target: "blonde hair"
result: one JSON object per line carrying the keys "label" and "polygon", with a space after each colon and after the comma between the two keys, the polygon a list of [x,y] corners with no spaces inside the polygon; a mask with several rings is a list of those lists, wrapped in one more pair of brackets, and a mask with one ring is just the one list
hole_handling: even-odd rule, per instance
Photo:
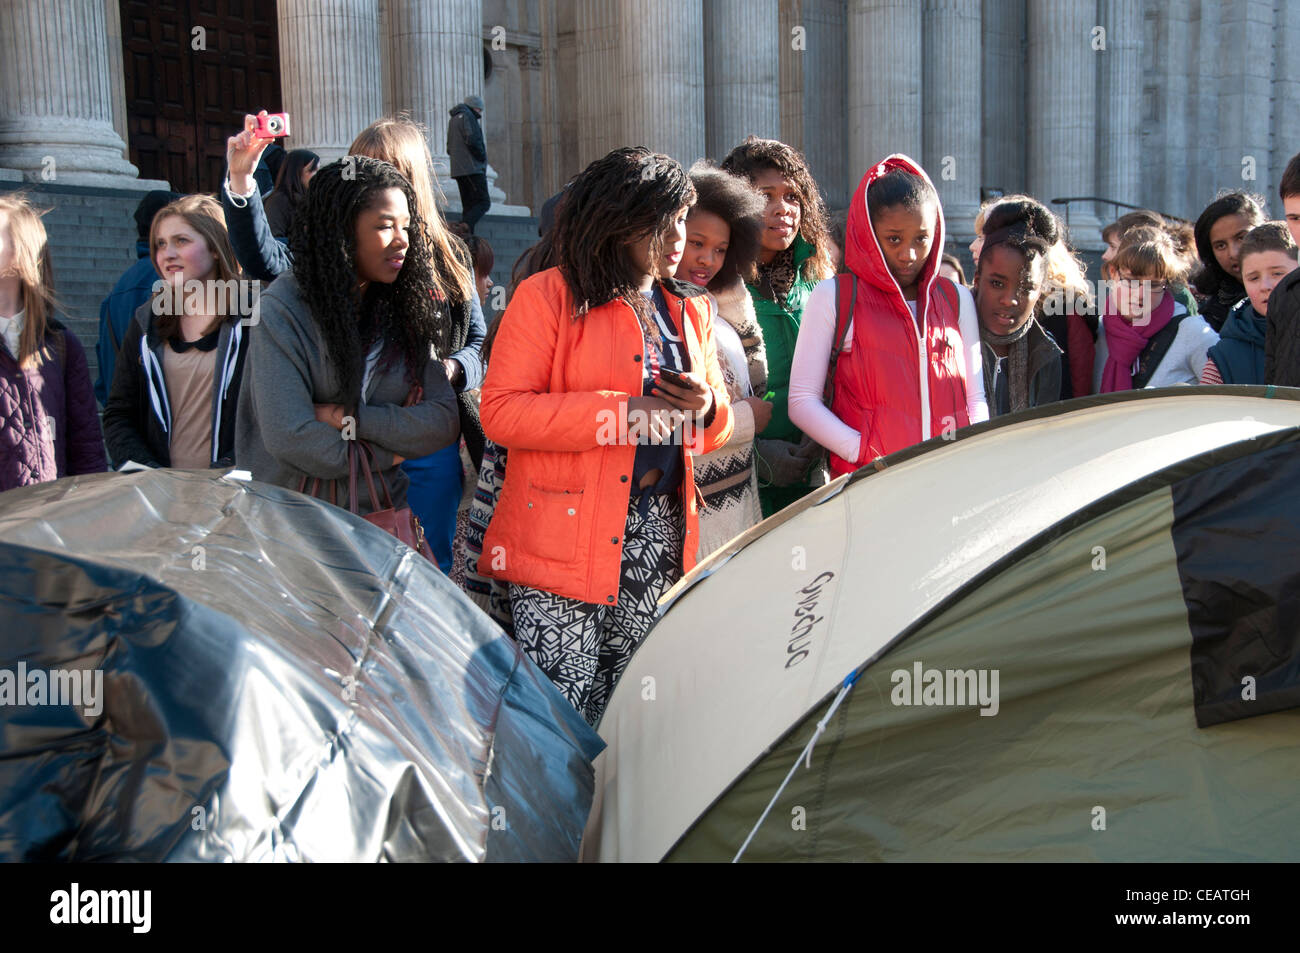
{"label": "blonde hair", "polygon": [[424,134],[420,126],[407,117],[382,117],[359,134],[349,148],[349,154],[374,158],[392,164],[411,184],[418,207],[417,211],[425,226],[427,243],[433,254],[432,274],[436,292],[443,297],[465,301],[470,299],[474,285],[472,270],[468,263],[468,252],[457,248],[461,243],[450,234],[438,208],[437,197],[441,195],[432,172],[433,163]]}
{"label": "blonde hair", "polygon": [[1144,279],[1176,284],[1185,281],[1192,264],[1178,249],[1173,238],[1164,229],[1144,226],[1131,229],[1122,236],[1120,247],[1111,262],[1112,274],[1121,271],[1128,272],[1134,279]]}
{"label": "blonde hair", "polygon": [[[159,274],[156,258],[160,224],[169,217],[180,217],[203,238],[209,250],[216,258],[216,280],[239,279],[241,271],[230,241],[221,204],[212,196],[205,194],[186,195],[166,205],[155,214],[150,227],[149,238],[150,258]],[[169,340],[179,331],[179,314],[164,313],[156,317],[155,330],[162,339]],[[204,333],[210,333],[219,326],[224,316],[217,315]],[[154,295],[169,293],[164,289]]]}
{"label": "blonde hair", "polygon": [[13,251],[13,262],[9,276],[18,278],[25,317],[19,340],[19,367],[28,368],[44,364],[49,355],[44,347],[44,340],[49,321],[53,318],[57,306],[47,233],[41,219],[48,209],[37,209],[23,193],[0,194],[0,228],[8,228]]}

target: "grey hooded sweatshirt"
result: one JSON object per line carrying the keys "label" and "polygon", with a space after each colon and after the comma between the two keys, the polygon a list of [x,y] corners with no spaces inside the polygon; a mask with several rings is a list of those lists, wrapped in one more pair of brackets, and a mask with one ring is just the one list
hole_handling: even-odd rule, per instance
{"label": "grey hooded sweatshirt", "polygon": [[[236,461],[257,480],[295,489],[303,476],[336,481],[337,502],[346,509],[348,485],[348,448],[341,431],[315,419],[314,404],[345,403],[319,329],[292,271],[275,280],[260,296],[260,323],[250,329],[250,344],[236,421]],[[386,368],[375,366],[367,378],[363,401],[356,412],[355,437],[369,443],[374,450],[376,470],[387,480],[396,507],[405,506],[408,477],[394,462],[394,454],[408,459],[424,457],[451,444],[460,435],[457,402],[442,363],[432,354],[422,375],[423,398],[416,406],[402,407],[411,389],[402,362]],[[373,510],[363,477],[358,479],[358,508],[361,516]],[[330,499],[327,483],[315,495]]]}

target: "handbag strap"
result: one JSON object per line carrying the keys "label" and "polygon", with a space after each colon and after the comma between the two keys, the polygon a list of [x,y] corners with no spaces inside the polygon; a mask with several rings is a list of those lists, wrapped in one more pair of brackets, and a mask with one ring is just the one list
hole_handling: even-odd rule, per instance
{"label": "handbag strap", "polygon": [[856,298],[857,275],[852,273],[836,275],[836,327],[835,336],[829,358],[829,365],[823,392],[823,403],[828,407],[832,404],[834,393],[834,383],[839,356],[844,348]]}
{"label": "handbag strap", "polygon": [[357,471],[359,466],[367,485],[372,511],[378,511],[382,508],[390,509],[394,508],[391,492],[386,480],[380,473],[379,482],[383,489],[383,500],[386,506],[381,508],[372,470],[373,464],[373,450],[365,441],[351,440],[348,447],[349,459],[349,511],[358,515],[357,494]]}

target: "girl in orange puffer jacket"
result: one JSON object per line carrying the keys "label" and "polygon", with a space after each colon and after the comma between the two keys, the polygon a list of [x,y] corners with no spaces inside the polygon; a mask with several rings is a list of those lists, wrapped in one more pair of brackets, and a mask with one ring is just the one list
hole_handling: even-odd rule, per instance
{"label": "girl in orange puffer jacket", "polygon": [[510,454],[501,495],[483,543],[478,572],[509,582],[516,640],[591,724],[598,722],[620,673],[655,619],[657,599],[695,562],[699,499],[691,459],[725,445],[734,425],[714,347],[710,315],[700,288],[657,276],[664,266],[675,267],[685,245],[685,217],[696,193],[678,162],[642,149],[623,148],[593,163],[571,183],[554,229],[559,264],[522,281],[502,317],[482,391],[481,415],[486,436]]}

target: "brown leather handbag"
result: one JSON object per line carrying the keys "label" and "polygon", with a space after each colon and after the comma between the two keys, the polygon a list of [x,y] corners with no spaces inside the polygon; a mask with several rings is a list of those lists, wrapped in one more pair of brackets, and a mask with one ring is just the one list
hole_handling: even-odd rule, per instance
{"label": "brown leather handbag", "polygon": [[[436,565],[420,522],[409,507],[395,508],[387,481],[382,474],[377,474],[384,504],[382,509],[373,471],[373,450],[365,441],[351,440],[348,444],[349,472],[347,510],[358,516],[358,468],[363,475],[369,493],[371,512],[361,517],[399,540]],[[309,490],[308,478],[304,476],[299,482],[298,491],[316,497],[322,481],[318,478],[311,478]],[[330,485],[330,503],[338,506],[335,481],[328,481]]]}

